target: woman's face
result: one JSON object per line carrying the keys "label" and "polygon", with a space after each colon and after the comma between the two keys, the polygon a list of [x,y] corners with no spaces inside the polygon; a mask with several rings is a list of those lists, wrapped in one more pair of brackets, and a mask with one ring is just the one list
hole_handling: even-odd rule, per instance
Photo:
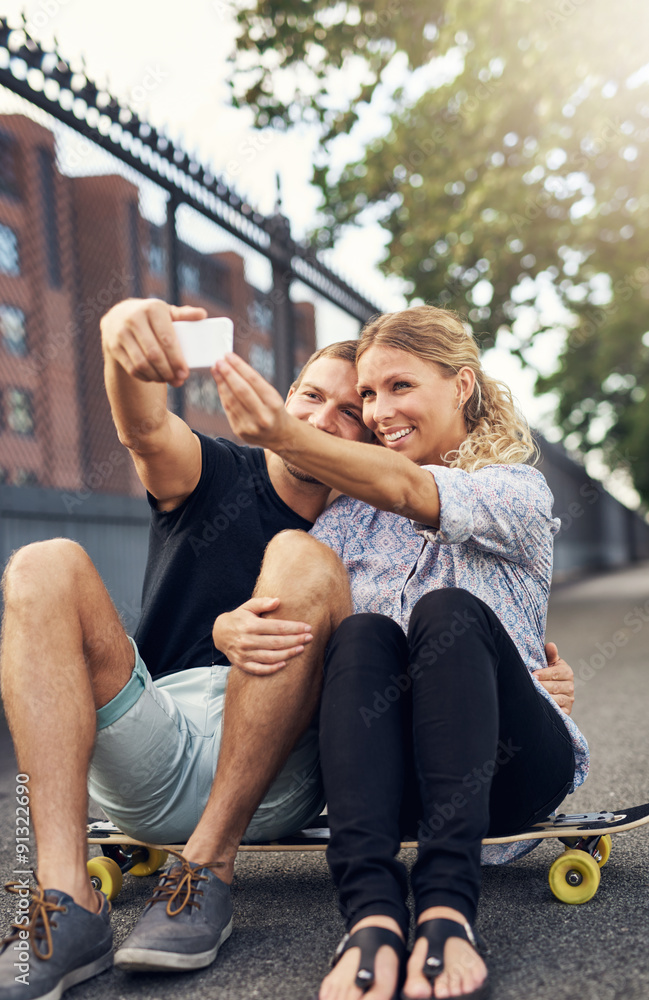
{"label": "woman's face", "polygon": [[423,360],[407,351],[374,344],[361,355],[357,368],[357,389],[362,398],[363,420],[385,447],[401,453],[418,464],[443,464],[441,456],[458,447],[467,435],[462,406],[458,409],[460,399],[465,405],[473,390],[475,378],[470,368],[462,368],[454,378],[443,378],[436,363]]}

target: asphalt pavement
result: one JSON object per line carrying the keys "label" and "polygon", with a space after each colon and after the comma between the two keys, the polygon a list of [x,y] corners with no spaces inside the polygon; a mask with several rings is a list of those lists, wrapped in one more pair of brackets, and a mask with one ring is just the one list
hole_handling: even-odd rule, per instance
{"label": "asphalt pavement", "polygon": [[[603,870],[598,895],[581,907],[558,903],[547,885],[547,870],[558,851],[557,841],[548,841],[523,860],[508,866],[484,869],[478,928],[488,941],[493,1000],[633,1000],[649,997],[649,826],[614,836],[611,859]],[[234,890],[235,930],[212,967],[197,973],[177,975],[130,975],[114,969],[65,993],[72,1000],[157,1000],[197,998],[204,1000],[310,1000],[343,930],[323,853],[242,854],[238,860]],[[575,669],[578,698],[572,715],[591,743],[592,771],[585,785],[566,801],[564,811],[613,809],[649,801],[649,563],[561,587],[553,592],[547,633]],[[15,765],[4,723],[0,717],[0,882],[11,878],[14,865]],[[128,877],[112,912],[117,945],[129,932],[151,891],[155,879]],[[0,899],[0,927],[5,931],[14,914],[14,897]],[[414,852],[404,852],[409,865],[414,861]]]}

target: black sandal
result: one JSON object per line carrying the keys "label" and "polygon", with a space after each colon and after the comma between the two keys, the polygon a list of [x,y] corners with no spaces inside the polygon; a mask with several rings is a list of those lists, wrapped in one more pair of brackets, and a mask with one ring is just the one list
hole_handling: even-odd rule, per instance
{"label": "black sandal", "polygon": [[[418,939],[423,938],[428,942],[428,950],[422,973],[431,985],[444,969],[443,953],[446,942],[449,938],[455,937],[465,940],[478,951],[484,950],[481,941],[479,944],[468,922],[463,924],[451,919],[435,918],[424,922],[417,927],[415,943]],[[487,997],[489,990],[489,978],[488,974],[480,987],[470,993],[460,995],[453,1000],[483,1000]],[[402,993],[402,1000],[409,999]]]}
{"label": "black sandal", "polygon": [[368,991],[373,985],[375,980],[374,966],[376,955],[381,946],[388,945],[396,954],[399,961],[399,973],[396,991],[392,1000],[398,1000],[405,979],[407,951],[404,941],[394,932],[386,928],[369,926],[344,936],[337,948],[332,963],[332,967],[336,965],[344,953],[351,948],[359,947],[361,951],[358,970],[354,984],[364,992]]}

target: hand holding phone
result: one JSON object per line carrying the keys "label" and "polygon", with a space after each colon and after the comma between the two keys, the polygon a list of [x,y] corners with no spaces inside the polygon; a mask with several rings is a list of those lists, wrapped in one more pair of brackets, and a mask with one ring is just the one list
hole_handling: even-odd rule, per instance
{"label": "hand holding phone", "polygon": [[226,353],[231,352],[233,348],[233,321],[227,317],[219,317],[191,322],[185,321],[177,321],[172,324],[178,336],[181,349],[184,355],[187,365],[190,369],[211,368],[216,361],[222,359]]}

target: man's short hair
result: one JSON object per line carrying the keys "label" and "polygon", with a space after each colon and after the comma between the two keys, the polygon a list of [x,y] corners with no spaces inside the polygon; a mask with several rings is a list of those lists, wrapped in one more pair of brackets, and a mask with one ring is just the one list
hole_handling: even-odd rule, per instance
{"label": "man's short hair", "polygon": [[347,361],[355,365],[356,352],[358,344],[358,340],[346,340],[329,345],[318,350],[311,355],[297,376],[291,386],[292,389],[297,389],[301,383],[308,369],[313,363],[322,358],[330,358]]}

